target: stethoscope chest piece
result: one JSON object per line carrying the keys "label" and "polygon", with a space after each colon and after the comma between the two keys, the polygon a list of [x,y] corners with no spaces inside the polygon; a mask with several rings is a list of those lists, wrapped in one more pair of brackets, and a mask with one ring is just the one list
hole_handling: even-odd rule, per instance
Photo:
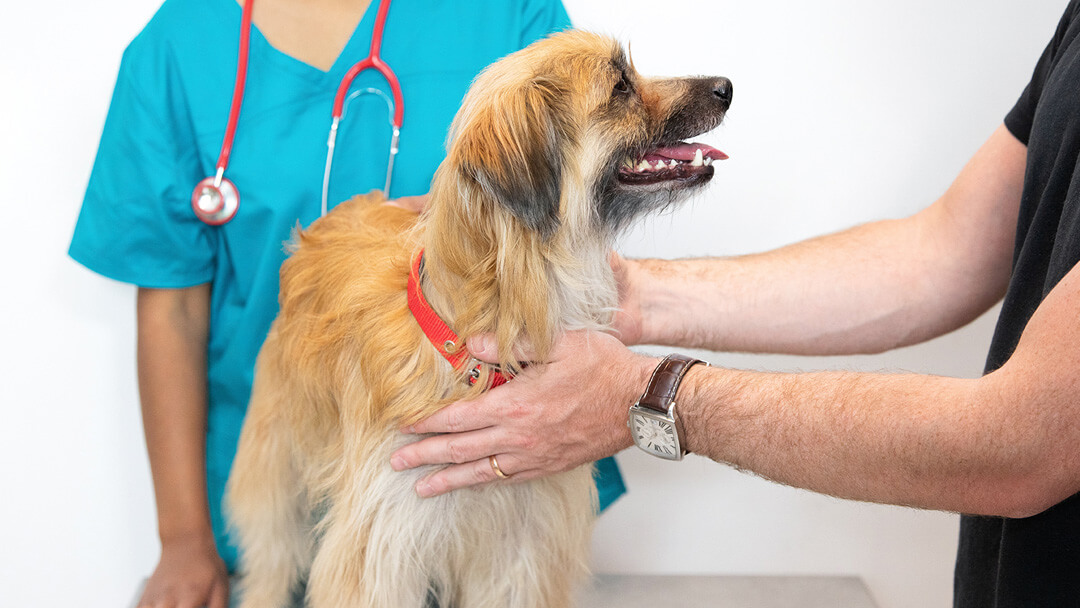
{"label": "stethoscope chest piece", "polygon": [[239,195],[236,186],[226,178],[214,176],[205,178],[197,184],[193,192],[191,202],[192,208],[197,217],[207,224],[217,226],[225,224],[236,215],[239,205]]}

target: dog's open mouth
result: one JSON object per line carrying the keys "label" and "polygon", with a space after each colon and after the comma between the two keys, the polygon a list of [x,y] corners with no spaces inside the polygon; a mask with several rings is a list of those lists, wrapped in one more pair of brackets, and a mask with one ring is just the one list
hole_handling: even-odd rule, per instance
{"label": "dog's open mouth", "polygon": [[650,185],[670,181],[681,181],[689,179],[711,177],[714,171],[711,163],[729,158],[726,154],[705,144],[680,142],[675,144],[662,146],[648,151],[638,159],[626,157],[620,166],[618,173],[619,181],[627,185]]}

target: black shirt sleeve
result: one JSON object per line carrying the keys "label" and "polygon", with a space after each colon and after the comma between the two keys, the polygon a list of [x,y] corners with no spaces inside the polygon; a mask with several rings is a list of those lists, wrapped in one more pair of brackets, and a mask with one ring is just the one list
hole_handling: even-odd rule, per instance
{"label": "black shirt sleeve", "polygon": [[1058,60],[1067,29],[1080,8],[1080,0],[1072,0],[1064,13],[1053,37],[1045,49],[1037,63],[1031,80],[1014,106],[1005,117],[1005,125],[1014,136],[1027,146],[1037,105],[1048,77]]}

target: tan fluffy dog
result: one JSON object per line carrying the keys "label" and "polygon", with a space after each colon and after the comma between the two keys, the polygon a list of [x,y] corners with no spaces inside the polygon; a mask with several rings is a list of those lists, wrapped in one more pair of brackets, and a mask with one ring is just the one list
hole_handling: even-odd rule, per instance
{"label": "tan fluffy dog", "polygon": [[[570,605],[575,585],[583,575],[596,500],[589,467],[525,483],[499,483],[430,499],[417,498],[413,484],[429,471],[391,472],[388,455],[407,440],[397,429],[429,415],[449,402],[484,391],[490,370],[485,366],[475,387],[464,380],[471,366],[454,369],[427,339],[405,303],[411,261],[424,249],[423,293],[460,337],[493,331],[503,354],[526,342],[542,356],[560,330],[606,327],[618,300],[607,257],[615,234],[641,213],[668,205],[713,177],[711,162],[725,156],[710,147],[680,141],[718,126],[731,100],[730,81],[714,78],[657,80],[639,77],[615,41],[583,32],[566,32],[537,43],[491,66],[476,80],[452,126],[447,158],[435,176],[427,209],[421,218],[370,195],[343,204],[299,235],[298,244],[281,271],[281,311],[260,354],[250,410],[241,437],[227,499],[242,558],[243,607],[282,607],[305,581],[307,605],[322,608],[520,607],[552,608]],[[511,374],[518,364],[508,359],[501,366]]]}

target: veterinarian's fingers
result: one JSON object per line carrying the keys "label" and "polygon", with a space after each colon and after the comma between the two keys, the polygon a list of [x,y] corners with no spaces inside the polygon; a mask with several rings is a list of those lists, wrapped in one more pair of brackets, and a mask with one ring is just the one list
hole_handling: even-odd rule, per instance
{"label": "veterinarian's fingers", "polygon": [[424,195],[399,197],[401,198],[387,200],[384,204],[394,206],[415,212],[416,213],[421,213],[427,204],[428,195]]}
{"label": "veterinarian's fingers", "polygon": [[212,588],[209,600],[207,604],[207,608],[228,608],[229,598],[229,589],[227,580],[217,582]]}

